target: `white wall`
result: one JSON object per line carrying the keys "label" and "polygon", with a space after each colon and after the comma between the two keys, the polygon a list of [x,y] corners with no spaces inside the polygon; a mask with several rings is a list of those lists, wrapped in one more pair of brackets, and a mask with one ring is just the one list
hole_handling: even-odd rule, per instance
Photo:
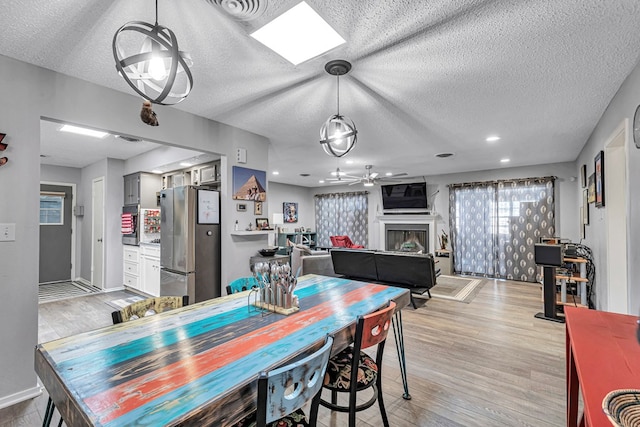
{"label": "white wall", "polygon": [[[640,217],[640,191],[636,185],[640,180],[640,151],[635,147],[632,136],[632,129],[628,129],[627,182],[629,187],[624,190],[627,197],[627,246],[628,308],[628,314],[638,315],[640,308],[640,283],[637,279],[640,275],[640,223],[635,219]],[[601,150],[605,149],[604,145],[618,126],[627,118],[631,128],[636,108],[640,102],[640,66],[637,66],[627,78],[604,112],[588,141],[576,161],[576,172],[583,164],[587,164],[587,176],[594,172],[594,156]],[[595,298],[596,308],[607,311],[608,307],[607,295],[609,288],[607,281],[607,248],[606,219],[608,210],[605,193],[605,207],[599,209],[590,204],[590,223],[586,228],[586,237],[585,244],[592,249],[596,271]],[[607,159],[605,155],[605,180],[607,173]],[[581,204],[581,200],[577,199],[574,203]]]}
{"label": "white wall", "polygon": [[[16,223],[16,241],[0,243],[0,292],[9,303],[0,314],[0,341],[6,343],[0,351],[0,407],[4,407],[31,396],[38,392],[34,367],[34,351],[37,341],[37,300],[39,219],[38,214],[40,130],[40,118],[59,120],[129,135],[135,135],[147,140],[222,154],[222,172],[227,181],[222,189],[222,270],[223,282],[229,277],[236,277],[248,270],[248,257],[265,244],[259,241],[236,243],[230,236],[236,215],[235,204],[231,202],[231,166],[225,157],[235,158],[236,148],[247,148],[249,162],[245,167],[266,170],[268,162],[268,140],[261,136],[168,107],[157,107],[162,122],[160,127],[150,127],[139,120],[140,98],[128,94],[115,91],[5,57],[0,55],[0,90],[4,100],[0,105],[0,130],[7,135],[9,146],[5,154],[10,160],[0,171],[0,223]],[[116,186],[115,176],[106,175],[106,188],[108,201],[107,216],[119,218],[122,197],[116,202],[111,202],[112,188],[122,188],[121,180]],[[121,270],[122,248],[119,244],[118,254],[109,252],[105,255],[106,269],[114,268],[113,277]],[[119,227],[107,225],[108,241],[120,240]],[[85,217],[83,221],[83,249],[91,246],[84,246],[86,223],[90,222],[85,203]]]}
{"label": "white wall", "polygon": [[315,232],[315,217],[314,200],[311,188],[270,182],[268,186],[268,207],[269,221],[271,222],[273,217],[273,213],[283,213],[283,202],[293,202],[298,203],[298,222],[285,224],[281,226],[291,232],[296,228],[304,227],[305,229],[310,228]]}

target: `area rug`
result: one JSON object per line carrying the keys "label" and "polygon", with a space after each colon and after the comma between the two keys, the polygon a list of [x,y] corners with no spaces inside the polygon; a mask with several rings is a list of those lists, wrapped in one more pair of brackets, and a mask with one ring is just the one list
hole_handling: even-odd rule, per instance
{"label": "area rug", "polygon": [[143,297],[139,296],[133,296],[128,298],[113,300],[108,302],[107,304],[117,309],[121,309],[133,303],[144,299]]}
{"label": "area rug", "polygon": [[486,281],[482,279],[449,276],[445,275],[439,275],[436,280],[436,285],[430,289],[431,296],[435,298],[452,300],[467,303],[471,302],[480,290]]}
{"label": "area rug", "polygon": [[65,282],[41,284],[39,286],[38,302],[41,303],[52,302],[79,296],[83,296],[100,291],[100,290],[91,286],[85,285],[77,282],[69,281],[70,282]]}

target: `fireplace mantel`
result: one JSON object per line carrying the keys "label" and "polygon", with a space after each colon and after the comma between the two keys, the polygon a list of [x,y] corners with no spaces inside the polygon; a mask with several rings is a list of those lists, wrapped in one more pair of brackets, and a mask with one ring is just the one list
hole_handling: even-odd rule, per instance
{"label": "fireplace mantel", "polygon": [[437,215],[401,214],[397,215],[378,215],[379,229],[379,235],[380,237],[379,248],[386,248],[386,237],[385,226],[388,224],[424,224],[428,225],[429,233],[429,245],[428,252],[432,253],[436,250],[437,246],[436,238],[437,232],[435,228],[436,224]]}

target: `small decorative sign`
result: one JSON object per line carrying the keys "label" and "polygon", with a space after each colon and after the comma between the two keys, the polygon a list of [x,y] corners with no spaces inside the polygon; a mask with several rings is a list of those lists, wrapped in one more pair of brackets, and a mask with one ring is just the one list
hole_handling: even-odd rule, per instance
{"label": "small decorative sign", "polygon": [[290,202],[283,202],[283,214],[284,218],[283,218],[285,223],[294,223],[298,221],[298,203]]}

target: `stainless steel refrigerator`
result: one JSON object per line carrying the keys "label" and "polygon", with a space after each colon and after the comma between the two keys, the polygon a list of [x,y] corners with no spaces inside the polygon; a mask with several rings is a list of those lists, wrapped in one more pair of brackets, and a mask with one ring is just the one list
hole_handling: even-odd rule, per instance
{"label": "stainless steel refrigerator", "polygon": [[161,282],[160,295],[188,295],[190,304],[221,296],[220,217],[219,211],[220,199],[219,192],[192,186],[182,186],[161,191],[160,199],[161,213]]}

